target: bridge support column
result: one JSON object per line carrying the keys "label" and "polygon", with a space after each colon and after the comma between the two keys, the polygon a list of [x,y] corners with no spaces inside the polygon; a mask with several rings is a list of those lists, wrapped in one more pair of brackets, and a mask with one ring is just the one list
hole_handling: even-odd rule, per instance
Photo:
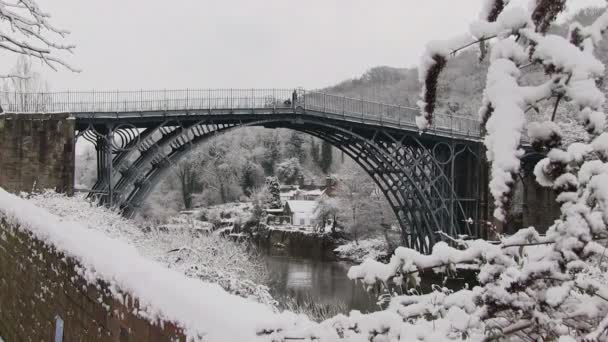
{"label": "bridge support column", "polygon": [[100,189],[102,193],[99,198],[100,203],[106,204],[112,207],[113,203],[113,182],[112,178],[113,170],[113,158],[111,142],[113,138],[111,128],[103,135],[97,136],[96,148],[97,158],[97,179],[102,181],[108,186],[104,189]]}
{"label": "bridge support column", "polygon": [[489,183],[491,175],[491,165],[487,160],[483,152],[479,168],[480,175],[479,180],[479,196],[480,202],[479,206],[480,218],[479,217],[480,225],[480,237],[487,239],[493,239],[497,238],[497,235],[503,233],[502,223],[499,222],[494,218],[493,213],[495,208],[489,187]]}
{"label": "bridge support column", "polygon": [[6,114],[0,116],[0,186],[8,191],[16,193],[21,191],[28,192],[46,189],[51,189],[73,195],[74,187],[74,171],[75,121],[66,114]]}

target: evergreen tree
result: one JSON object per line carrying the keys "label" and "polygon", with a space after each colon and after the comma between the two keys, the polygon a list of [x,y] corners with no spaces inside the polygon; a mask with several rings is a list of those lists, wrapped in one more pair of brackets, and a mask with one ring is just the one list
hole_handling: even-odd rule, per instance
{"label": "evergreen tree", "polygon": [[266,177],[266,186],[270,195],[268,199],[267,207],[270,209],[278,209],[282,208],[282,205],[280,197],[280,187],[279,182],[277,177]]}
{"label": "evergreen tree", "polygon": [[260,184],[263,179],[262,172],[260,166],[249,160],[243,164],[241,175],[240,184],[244,194],[247,196],[251,196],[253,192]]}
{"label": "evergreen tree", "polygon": [[283,184],[295,184],[302,175],[302,168],[297,158],[291,158],[279,163],[276,167],[276,173],[279,178]]}
{"label": "evergreen tree", "polygon": [[324,173],[328,173],[332,165],[333,160],[333,156],[332,152],[333,149],[331,144],[325,141],[323,141],[321,147],[321,153],[319,166]]}
{"label": "evergreen tree", "polygon": [[262,162],[262,166],[264,169],[266,175],[272,175],[276,164],[281,157],[281,151],[280,147],[281,143],[278,135],[274,132],[264,141],[264,145],[266,149],[264,152],[264,158]]}
{"label": "evergreen tree", "polygon": [[306,158],[306,154],[304,148],[304,139],[301,133],[296,131],[292,131],[286,144],[286,158],[297,158],[300,163],[304,162]]}
{"label": "evergreen tree", "polygon": [[314,137],[311,137],[310,150],[311,159],[315,165],[319,165],[319,147]]}

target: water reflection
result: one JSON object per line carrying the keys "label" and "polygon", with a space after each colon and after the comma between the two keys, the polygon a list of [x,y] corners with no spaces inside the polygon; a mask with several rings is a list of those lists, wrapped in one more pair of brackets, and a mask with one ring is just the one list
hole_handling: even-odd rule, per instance
{"label": "water reflection", "polygon": [[330,304],[340,301],[344,303],[348,310],[359,310],[363,312],[377,311],[376,297],[366,292],[360,284],[348,279],[346,275],[350,264],[342,261],[321,261],[280,256],[267,256],[267,263],[272,275],[271,288],[276,297],[287,296],[293,296],[297,298],[309,297],[319,304]]}

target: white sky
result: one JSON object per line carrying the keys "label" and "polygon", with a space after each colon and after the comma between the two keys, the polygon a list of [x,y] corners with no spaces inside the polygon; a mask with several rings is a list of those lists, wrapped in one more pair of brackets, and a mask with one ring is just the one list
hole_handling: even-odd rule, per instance
{"label": "white sky", "polygon": [[[53,23],[72,32],[67,41],[77,45],[74,55],[67,58],[71,64],[83,70],[80,74],[45,71],[44,75],[53,90],[198,88],[255,87],[287,87],[302,86],[308,88],[324,87],[345,79],[358,76],[371,67],[382,65],[401,67],[416,65],[426,41],[450,37],[467,29],[469,22],[476,17],[482,0],[187,0],[39,0],[41,7],[53,15]],[[606,0],[574,0],[577,7]],[[10,69],[12,59],[2,56],[1,61]]]}

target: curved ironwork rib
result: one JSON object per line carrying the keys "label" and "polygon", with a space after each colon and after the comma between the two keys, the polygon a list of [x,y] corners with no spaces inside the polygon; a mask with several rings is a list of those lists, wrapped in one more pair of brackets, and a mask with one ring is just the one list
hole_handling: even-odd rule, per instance
{"label": "curved ironwork rib", "polygon": [[[448,210],[444,204],[439,210],[432,207],[427,197],[429,193],[417,184],[421,175],[427,176],[425,170],[417,173],[410,170],[401,162],[395,159],[394,149],[385,144],[377,144],[351,131],[325,123],[308,123],[324,129],[306,129],[278,120],[267,120],[263,123],[282,123],[281,127],[299,130],[319,137],[328,141],[346,153],[362,166],[367,173],[373,178],[390,201],[399,220],[402,225],[407,224],[411,231],[411,244],[421,250],[425,250],[436,241],[434,230],[441,227],[438,212],[443,209]],[[185,148],[186,145],[193,146],[207,139],[209,135],[202,135],[173,146],[171,152],[163,157],[146,173],[140,186],[135,187],[127,198],[125,207],[132,207],[143,200],[169,166],[190,150]],[[244,126],[263,125],[259,122],[252,122],[245,124],[229,127],[221,131]],[[381,167],[391,168],[392,172],[378,172]],[[394,198],[399,202],[399,208],[394,201],[387,193],[392,193]],[[432,188],[439,192],[435,184],[428,184]],[[422,154],[428,154],[428,150],[423,150]],[[345,144],[349,139],[351,144]],[[343,139],[348,136],[348,140]]]}
{"label": "curved ironwork rib", "polygon": [[[140,188],[134,190],[129,197],[125,210],[132,212],[134,206],[137,207],[139,203],[143,202],[155,185],[162,179],[164,175],[169,169],[171,164],[178,162],[184,156],[192,149],[181,149],[174,151],[177,153],[166,156],[171,161],[164,163],[158,164],[158,167],[149,171],[145,178],[145,180]],[[373,171],[373,165],[369,164],[368,159],[356,158],[352,151],[352,146],[348,149],[346,145],[340,144],[334,139],[319,134],[314,132],[306,132],[333,143],[340,149],[344,151],[350,156],[371,176],[374,181],[381,189],[389,201],[402,227],[405,226],[411,227],[412,225],[404,222],[408,217],[403,215],[400,211],[409,209],[402,202],[401,205],[395,205],[393,199],[387,193],[387,181],[381,182]],[[193,141],[191,145],[201,144],[216,133],[197,137],[197,141]],[[255,125],[260,123],[255,122],[248,125]],[[395,195],[395,198],[399,199],[399,196]]]}

